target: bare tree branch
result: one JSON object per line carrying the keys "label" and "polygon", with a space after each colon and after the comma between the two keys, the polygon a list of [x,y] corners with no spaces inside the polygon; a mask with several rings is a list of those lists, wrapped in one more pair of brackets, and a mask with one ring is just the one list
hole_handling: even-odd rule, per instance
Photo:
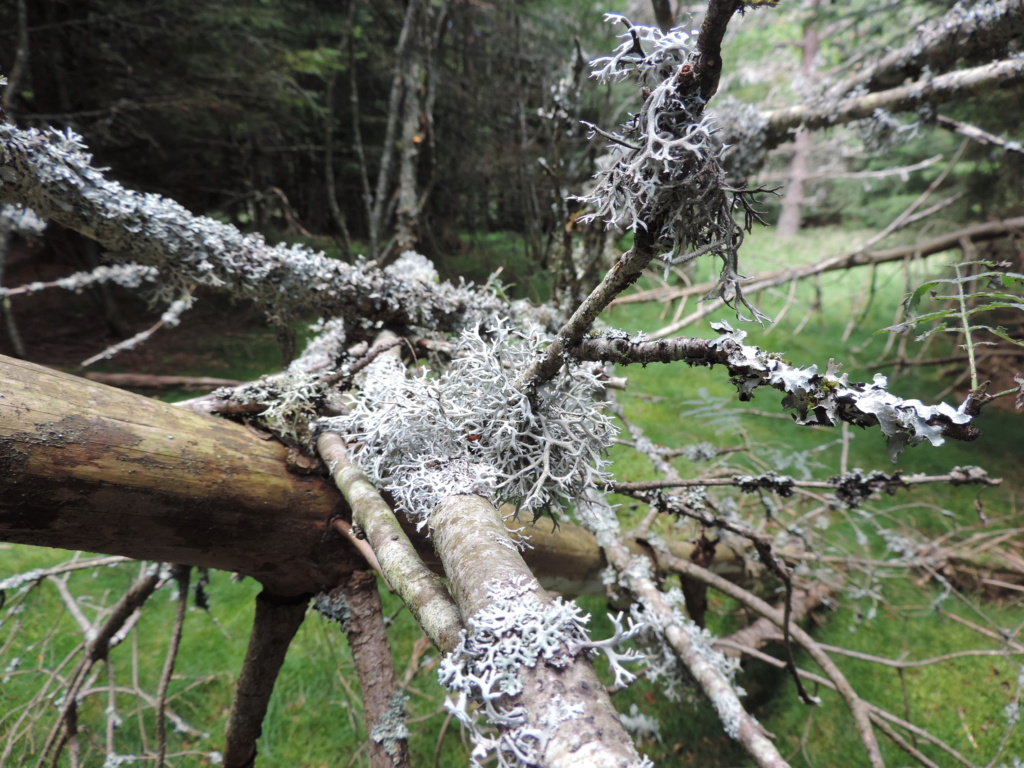
{"label": "bare tree branch", "polygon": [[351,462],[344,441],[336,434],[324,432],[317,439],[318,450],[331,472],[334,480],[352,508],[354,522],[360,529],[375,553],[385,576],[438,649],[448,653],[456,646],[463,623],[457,607],[439,577],[426,568],[391,509],[361,471]]}
{"label": "bare tree branch", "polygon": [[172,573],[177,583],[179,593],[174,623],[164,666],[160,679],[157,697],[156,716],[157,744],[156,768],[163,768],[166,757],[166,727],[165,716],[168,690],[180,644],[188,601],[191,566],[172,566]]}
{"label": "bare tree branch", "polygon": [[117,635],[133,615],[163,582],[158,565],[151,565],[113,607],[109,615],[97,629],[93,637],[86,643],[83,657],[76,666],[66,685],[64,703],[59,717],[40,752],[37,767],[42,766],[52,749],[54,766],[62,749],[77,733],[77,708],[79,692],[93,666],[98,662],[106,659]]}
{"label": "bare tree branch", "polygon": [[1019,141],[1008,140],[975,126],[940,115],[935,118],[938,126],[957,133],[979,143],[999,147],[1009,152],[1024,153],[1024,145]]}
{"label": "bare tree branch", "polygon": [[744,7],[742,0],[710,0],[699,31],[697,46],[699,53],[695,70],[699,84],[700,94],[705,101],[709,100],[717,91],[723,65],[721,50],[721,44],[729,23],[733,15]]}
{"label": "bare tree branch", "polygon": [[347,637],[360,686],[367,731],[370,741],[370,759],[372,768],[406,768],[409,764],[404,698],[398,690],[390,645],[388,641],[376,579],[372,572],[356,571],[344,583],[327,594],[318,595],[316,607],[322,614],[339,622]]}
{"label": "bare tree branch", "polygon": [[279,598],[264,591],[257,595],[255,616],[246,655],[240,671],[228,721],[223,763],[226,768],[253,768],[257,755],[257,742],[262,730],[262,724],[273,689],[288,648],[304,618],[310,596]]}

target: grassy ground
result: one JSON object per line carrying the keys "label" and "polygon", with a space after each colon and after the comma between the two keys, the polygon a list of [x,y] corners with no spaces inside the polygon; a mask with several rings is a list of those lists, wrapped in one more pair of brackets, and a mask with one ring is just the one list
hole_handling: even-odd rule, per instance
{"label": "grassy ground", "polygon": [[[824,478],[838,473],[843,432],[801,428],[782,417],[777,396],[761,391],[753,402],[741,404],[720,370],[657,366],[620,372],[631,380],[621,399],[628,414],[652,439],[674,447],[702,441],[747,449],[728,458],[729,466]],[[908,472],[941,473],[958,464],[980,464],[1009,482],[999,490],[924,488],[846,515],[825,510],[800,521],[825,538],[826,553],[887,558],[883,528],[911,537],[916,529],[932,537],[980,526],[976,500],[981,500],[991,527],[1021,522],[1016,497],[1023,482],[1017,448],[1024,418],[994,411],[982,417],[983,438],[977,443],[914,448],[896,465]],[[961,599],[921,572],[879,568],[849,572],[848,579],[860,592],[837,595],[837,609],[820,617],[814,634],[820,641],[890,658],[922,658],[963,648],[992,649],[999,645],[952,619],[955,615],[986,628],[1009,628],[1019,634],[1024,613],[1011,592],[987,601],[973,594]],[[340,629],[310,615],[288,655],[260,741],[261,767],[367,765],[358,688]],[[854,659],[839,659],[840,666],[866,698],[933,731],[977,764],[986,764],[1005,734],[1004,706],[1014,697],[1020,660],[981,655],[899,673]],[[824,312],[813,311],[814,286],[799,286],[778,326],[750,329],[749,342],[783,353],[794,363],[823,367],[831,356],[842,362],[852,379],[870,379],[882,357],[886,338],[873,332],[889,324],[903,291],[902,267],[880,269],[872,281],[864,274],[838,274],[821,278]],[[244,652],[258,585],[215,572],[209,587],[211,610],[189,609],[181,654],[172,686],[172,709],[198,732],[172,735],[172,752],[192,750],[177,765],[208,765],[204,752],[219,748],[233,682]],[[45,584],[25,598],[9,591],[0,631],[0,746],[43,680],[81,640],[81,633],[62,607],[55,587]],[[822,707],[810,709],[799,703],[789,679],[761,665],[750,664],[743,675],[749,704],[796,766],[860,766],[866,764],[843,704],[825,690]],[[384,594],[398,676],[407,672],[413,765],[466,765],[467,749],[457,724],[448,723],[436,682],[436,657],[430,649],[409,667],[420,632],[393,596]],[[112,655],[113,668],[126,684],[112,704],[123,722],[114,742],[120,754],[136,753],[153,744],[153,716],[131,689],[155,691],[174,611],[171,589],[157,596],[129,637]],[[624,712],[633,704],[661,721],[661,737],[642,746],[659,765],[729,766],[749,764],[698,700],[667,704],[654,685],[644,682],[614,696]],[[193,353],[196,369],[186,371],[176,359],[176,372],[248,378],[276,367],[278,356],[271,333],[258,332],[234,337],[210,336]],[[782,247],[767,233],[755,234],[746,248],[748,273],[837,253],[857,241],[857,232],[816,231]],[[71,585],[87,617],[112,601],[137,574],[134,567],[71,576]],[[96,695],[83,706],[85,765],[100,765],[104,751],[106,695]],[[891,470],[881,437],[873,431],[848,433],[849,466]],[[67,553],[0,545],[0,576],[65,560]],[[649,332],[668,322],[661,306],[625,305],[609,314],[609,324]],[[948,378],[917,371],[903,376],[892,387],[899,394],[930,400],[948,386]],[[711,596],[710,626],[721,634],[737,628],[741,619],[731,601]],[[636,455],[618,448],[613,453],[619,479],[639,480],[654,474]],[[595,635],[603,638],[610,630],[601,599],[581,601],[594,615]],[[787,289],[763,296],[763,310],[779,316],[791,297]],[[786,523],[807,512],[808,505],[780,502],[777,514]],[[1011,737],[1002,759],[1024,754],[1024,733]],[[53,706],[45,706],[34,746],[55,717]],[[684,477],[707,470],[681,459],[676,464]],[[950,757],[921,746],[940,765],[952,764]],[[892,765],[910,762],[886,746]],[[93,688],[103,686],[107,674],[100,668]],[[876,294],[870,307],[863,302],[873,283]],[[705,321],[693,334],[712,335]],[[763,519],[754,499],[743,502]],[[840,340],[854,316],[848,343]],[[641,513],[623,505],[626,519]],[[23,763],[16,752],[7,764]]]}

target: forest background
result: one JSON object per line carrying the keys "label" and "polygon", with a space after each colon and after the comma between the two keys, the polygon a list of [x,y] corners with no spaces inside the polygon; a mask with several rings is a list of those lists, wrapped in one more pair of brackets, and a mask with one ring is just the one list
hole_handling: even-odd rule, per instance
{"label": "forest background", "polygon": [[[4,113],[24,125],[72,126],[124,186],[168,196],[195,212],[351,260],[358,254],[387,264],[407,247],[429,256],[443,277],[485,282],[497,272],[509,295],[540,301],[575,298],[593,275],[566,269],[569,257],[595,231],[576,220],[603,150],[582,122],[613,127],[631,109],[626,91],[590,81],[585,62],[610,50],[619,29],[600,20],[606,10],[654,25],[658,3],[615,8],[580,2],[434,4],[435,26],[411,43],[431,51],[422,70],[404,75],[418,83],[416,108],[395,109],[393,81],[401,68],[406,4],[270,2],[66,2],[0,2],[0,69],[16,84],[2,95]],[[980,464],[1005,482],[999,489],[915,490],[913,500],[840,519],[829,529],[825,555],[863,560],[821,619],[820,642],[888,658],[979,649],[987,654],[881,676],[866,661],[847,658],[841,664],[866,698],[915,719],[982,765],[1024,753],[1020,732],[1007,727],[1007,708],[1020,703],[1021,594],[1019,415],[1009,408],[985,416],[982,442],[904,454],[899,468],[939,476],[955,465]],[[896,248],[1024,213],[1020,88],[903,114],[880,111],[867,120],[808,134],[761,157],[736,157],[735,177],[782,190],[760,200],[771,227],[748,236],[746,270],[759,273],[811,264],[874,238],[927,192],[926,200],[881,245]],[[920,345],[911,335],[875,334],[903,320],[901,299],[953,261],[980,258],[967,250],[777,287],[758,295],[758,308],[779,322],[750,332],[754,341],[810,363],[839,357],[854,379],[896,374],[900,392],[926,400],[961,399],[972,382],[962,351],[940,333]],[[809,103],[828,84],[905,43],[918,25],[948,11],[948,2],[819,4],[810,0],[736,18],[724,45],[725,70],[714,105],[743,101],[765,111]],[[804,479],[886,459],[880,435],[802,431],[768,412],[730,403],[725,382],[691,371],[681,395],[678,375],[655,369],[627,372],[626,415],[659,444],[729,446],[729,469],[785,472]],[[260,765],[320,765],[350,750],[352,765],[368,759],[353,675],[335,627],[307,621],[289,655],[263,731]],[[245,381],[275,369],[301,345],[313,317],[296,319],[284,333],[268,331],[257,312],[209,293],[181,323],[89,370],[206,376]],[[192,608],[171,699],[181,723],[175,748],[183,765],[210,759],[218,743],[258,586],[212,575],[209,612]],[[68,369],[154,323],[159,313],[115,285],[80,293],[6,298],[1,352]],[[765,665],[747,668],[748,704],[795,764],[863,765],[840,705],[807,710],[785,677]],[[4,624],[2,693],[12,707],[1,723],[10,753],[34,738],[11,726],[41,672],[66,653],[77,626],[58,591],[34,594],[30,621]],[[433,681],[434,658],[407,612],[385,594],[397,668],[404,673],[412,722],[426,723],[412,741],[415,764],[462,765],[467,751]],[[656,715],[641,744],[658,765],[732,765],[744,759],[707,710],[665,703],[643,684],[615,695],[619,711]],[[4,286],[42,282],[101,263],[95,244],[52,226],[43,234],[18,233],[6,254]],[[672,293],[714,278],[707,264],[652,274],[639,285],[658,301],[620,303],[608,320],[629,331],[672,325],[697,310],[695,334],[731,312],[705,313]],[[146,613],[129,642],[136,687],[153,690],[163,664],[163,631],[175,613],[171,603]],[[153,711],[128,697],[119,705],[140,721],[117,735],[117,751],[144,753],[151,747]],[[1010,389],[1021,358],[1012,343],[980,352],[981,378]],[[62,561],[67,555],[3,544],[3,575]],[[715,634],[726,635],[742,626],[736,603],[714,597],[706,620]],[[928,536],[947,544],[941,569],[898,550]],[[1019,226],[982,255],[1022,267]],[[111,733],[98,700],[85,749],[104,754]],[[89,589],[97,617],[124,575],[102,574]],[[617,476],[644,481],[653,471],[625,453],[615,455]],[[1007,566],[986,572],[969,550],[998,551]],[[952,126],[984,126],[991,139],[973,142]],[[600,599],[589,597],[600,637],[609,631]],[[588,268],[599,273],[615,245],[604,243]],[[19,647],[33,649],[39,666],[30,669]],[[626,504],[623,519],[639,524],[643,515]],[[1007,336],[1020,339],[1020,322],[1011,316]]]}

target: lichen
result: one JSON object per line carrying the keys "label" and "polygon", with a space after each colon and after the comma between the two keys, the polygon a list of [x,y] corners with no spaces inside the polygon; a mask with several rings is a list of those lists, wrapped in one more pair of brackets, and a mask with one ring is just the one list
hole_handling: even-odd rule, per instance
{"label": "lichen", "polygon": [[[589,619],[575,603],[558,598],[546,603],[538,598],[531,583],[522,576],[508,581],[495,581],[487,586],[488,606],[469,619],[455,649],[443,659],[439,668],[439,680],[456,698],[446,700],[446,706],[471,733],[475,744],[471,757],[471,766],[480,766],[489,754],[494,754],[502,768],[537,765],[544,746],[551,733],[559,724],[582,716],[585,710],[576,703],[554,695],[535,721],[515,699],[524,690],[520,670],[541,664],[563,669],[581,654],[605,653],[618,681],[629,683],[636,677],[621,665],[636,658],[634,652],[620,652],[614,647],[631,638],[641,629],[637,625],[623,630],[620,617],[613,620],[617,631],[609,640],[592,642],[585,629]],[[487,723],[499,727],[496,734],[485,733],[479,721],[478,711],[470,709],[470,702],[478,703]]]}
{"label": "lichen", "polygon": [[424,368],[409,374],[397,360],[381,357],[368,367],[360,394],[353,397],[348,415],[322,421],[320,427],[343,432],[349,442],[361,445],[356,460],[374,483],[389,488],[404,511],[421,522],[446,495],[479,494],[497,502],[513,501],[518,508],[535,514],[564,505],[607,477],[605,453],[615,431],[593,396],[600,383],[585,366],[566,367],[550,382],[528,394],[515,387],[515,378],[551,338],[536,326],[520,332],[502,322],[464,332],[458,341],[451,366],[438,376]]}
{"label": "lichen", "polygon": [[392,695],[387,708],[373,727],[371,731],[371,737],[374,742],[382,745],[383,749],[396,762],[401,754],[401,743],[409,738],[409,734],[405,704],[409,697],[397,692]]}

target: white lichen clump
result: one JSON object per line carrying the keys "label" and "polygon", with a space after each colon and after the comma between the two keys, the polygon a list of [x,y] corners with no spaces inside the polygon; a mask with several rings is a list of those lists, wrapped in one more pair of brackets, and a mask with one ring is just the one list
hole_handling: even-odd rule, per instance
{"label": "white lichen clump", "polygon": [[452,364],[439,376],[423,368],[410,374],[395,358],[380,358],[368,367],[362,389],[346,416],[323,421],[323,427],[345,433],[347,441],[360,446],[355,458],[376,486],[388,488],[406,513],[421,522],[444,497],[459,494],[477,494],[497,502],[515,502],[518,508],[535,514],[577,499],[586,488],[607,480],[605,452],[616,431],[592,395],[600,383],[585,366],[566,366],[554,380],[528,394],[515,387],[516,376],[531,363],[550,337],[536,329],[520,332],[498,322],[484,330],[465,331],[457,343]]}
{"label": "white lichen clump", "polygon": [[[586,629],[589,618],[576,604],[557,598],[547,604],[540,600],[527,580],[521,577],[508,582],[494,582],[488,586],[489,603],[486,608],[469,620],[457,647],[443,659],[439,668],[439,680],[456,698],[446,700],[446,706],[471,732],[474,744],[470,765],[476,768],[493,752],[501,768],[514,768],[539,764],[540,755],[552,731],[562,723],[583,716],[586,710],[583,702],[557,696],[551,697],[538,720],[530,721],[526,709],[512,700],[524,691],[520,671],[542,664],[565,669],[581,652],[592,656],[598,649],[607,655],[617,681],[627,684],[636,678],[621,664],[639,658],[632,652],[618,652],[614,647],[633,637],[641,628],[636,626],[624,631],[619,620],[615,620],[615,634],[607,640],[595,643],[589,640]],[[469,706],[476,701],[488,723],[500,728],[495,735],[485,734],[479,721],[479,712]]]}
{"label": "white lichen clump", "polygon": [[723,259],[719,283],[707,296],[741,304],[759,319],[766,319],[741,296],[738,251],[744,231],[735,221],[732,210],[741,205],[746,208],[749,228],[752,211],[742,191],[727,188],[720,158],[722,147],[713,139],[713,119],[707,111],[696,72],[697,60],[696,37],[679,27],[663,33],[659,28],[631,25],[623,16],[608,14],[606,19],[627,25],[624,41],[611,56],[593,61],[594,75],[602,82],[617,82],[634,75],[643,89],[644,101],[639,111],[623,127],[619,135],[593,130],[611,139],[614,165],[598,174],[598,183],[592,194],[582,199],[591,211],[584,219],[605,221],[606,225],[650,232],[667,265],[680,265],[710,253]]}

